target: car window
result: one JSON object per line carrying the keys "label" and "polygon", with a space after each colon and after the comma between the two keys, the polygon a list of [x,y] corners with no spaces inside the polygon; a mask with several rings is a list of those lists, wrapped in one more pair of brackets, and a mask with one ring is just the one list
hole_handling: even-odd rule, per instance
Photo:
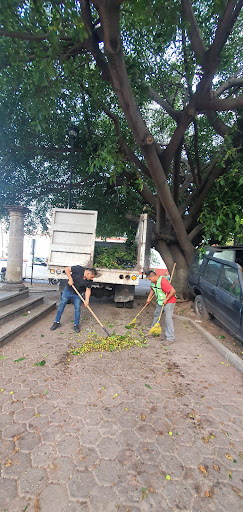
{"label": "car window", "polygon": [[228,292],[234,296],[238,298],[240,298],[241,292],[238,273],[237,269],[224,265],[221,273],[219,283],[219,287]]}
{"label": "car window", "polygon": [[215,285],[216,285],[218,279],[219,273],[221,269],[222,265],[221,264],[211,260],[208,260],[204,273],[204,277],[211,283]]}
{"label": "car window", "polygon": [[204,254],[198,251],[197,250],[194,254],[190,269],[190,270],[192,273],[196,273],[198,272],[201,265],[203,261]]}

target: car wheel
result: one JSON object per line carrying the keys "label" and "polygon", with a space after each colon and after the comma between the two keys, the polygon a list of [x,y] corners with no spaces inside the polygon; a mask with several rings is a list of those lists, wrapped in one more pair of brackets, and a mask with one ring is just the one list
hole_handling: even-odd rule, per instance
{"label": "car wheel", "polygon": [[206,320],[210,319],[210,317],[209,313],[208,313],[202,296],[201,295],[197,295],[194,302],[194,306],[196,314],[204,320]]}

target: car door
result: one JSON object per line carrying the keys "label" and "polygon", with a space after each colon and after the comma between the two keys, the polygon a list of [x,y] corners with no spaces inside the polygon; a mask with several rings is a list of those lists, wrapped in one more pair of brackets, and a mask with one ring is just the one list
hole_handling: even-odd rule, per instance
{"label": "car door", "polygon": [[209,259],[208,259],[203,271],[202,275],[200,277],[200,286],[201,294],[205,302],[206,307],[209,312],[215,315],[215,298],[216,300],[215,292],[222,265],[222,264]]}
{"label": "car door", "polygon": [[222,267],[217,288],[215,291],[215,316],[231,331],[238,336],[240,335],[243,309],[243,302],[242,291],[239,276],[239,270],[228,265],[224,264]]}

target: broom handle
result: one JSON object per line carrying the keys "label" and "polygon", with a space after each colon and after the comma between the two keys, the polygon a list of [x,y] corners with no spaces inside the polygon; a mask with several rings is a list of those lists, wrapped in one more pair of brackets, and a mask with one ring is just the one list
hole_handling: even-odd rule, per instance
{"label": "broom handle", "polygon": [[[169,282],[170,283],[171,283],[173,276],[176,264],[175,262],[174,264],[171,275]],[[158,321],[159,324],[163,311],[164,307],[164,303],[163,303],[162,307]]]}
{"label": "broom handle", "polygon": [[[135,318],[137,318],[143,310],[147,307],[149,303],[146,303],[145,305],[139,312],[136,316]],[[151,301],[155,295],[154,293],[153,296],[151,297]]]}
{"label": "broom handle", "polygon": [[[105,329],[101,322],[89,306],[88,305],[86,306],[87,308],[94,317],[101,327],[105,330]],[[73,284],[72,287],[83,302],[84,304],[85,302],[85,301],[81,295],[75,287]]]}

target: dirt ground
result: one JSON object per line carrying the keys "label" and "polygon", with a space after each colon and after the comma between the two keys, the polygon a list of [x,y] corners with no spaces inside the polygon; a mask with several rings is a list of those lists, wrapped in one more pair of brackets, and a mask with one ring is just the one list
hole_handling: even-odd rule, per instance
{"label": "dirt ground", "polygon": [[175,309],[175,313],[179,315],[186,316],[191,319],[195,321],[218,340],[232,352],[238,355],[243,360],[243,344],[233,336],[215,319],[204,321],[199,320],[194,310],[193,303],[192,301],[188,301],[180,302],[178,301]]}

